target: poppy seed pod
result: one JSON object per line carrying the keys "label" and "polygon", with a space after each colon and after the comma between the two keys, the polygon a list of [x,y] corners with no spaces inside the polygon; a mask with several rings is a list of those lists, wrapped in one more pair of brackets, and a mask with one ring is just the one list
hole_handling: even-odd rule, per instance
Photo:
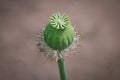
{"label": "poppy seed pod", "polygon": [[56,13],[54,14],[50,17],[50,18],[49,22],[44,31],[44,35],[43,33],[44,37],[44,40],[47,45],[54,50],[62,51],[64,49],[70,46],[74,39],[74,29],[72,25],[71,24],[70,20],[69,19],[65,14]]}

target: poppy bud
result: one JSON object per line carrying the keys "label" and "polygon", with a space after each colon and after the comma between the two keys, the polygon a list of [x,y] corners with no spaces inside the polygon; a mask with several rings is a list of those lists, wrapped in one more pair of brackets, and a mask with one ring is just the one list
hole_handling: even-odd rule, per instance
{"label": "poppy bud", "polygon": [[68,17],[66,15],[58,13],[54,13],[56,14],[53,14],[50,18],[49,22],[44,31],[44,35],[43,33],[44,37],[44,40],[47,45],[54,50],[62,51],[64,49],[70,46],[74,39],[74,30],[73,26],[72,26],[70,21]]}

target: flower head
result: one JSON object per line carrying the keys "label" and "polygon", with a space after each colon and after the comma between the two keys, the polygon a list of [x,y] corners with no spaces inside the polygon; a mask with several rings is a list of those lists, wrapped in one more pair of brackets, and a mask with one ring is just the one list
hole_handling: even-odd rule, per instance
{"label": "flower head", "polygon": [[64,54],[65,56],[67,52],[71,53],[75,53],[75,52],[77,48],[78,43],[79,45],[79,40],[80,36],[77,34],[76,33],[74,30],[74,28],[71,24],[70,19],[64,14],[56,13],[51,16],[48,24],[45,28],[38,36],[39,36],[38,39],[39,39],[38,42],[38,46],[41,52],[42,52],[46,55],[47,55],[49,59],[57,61],[59,59],[64,57]]}

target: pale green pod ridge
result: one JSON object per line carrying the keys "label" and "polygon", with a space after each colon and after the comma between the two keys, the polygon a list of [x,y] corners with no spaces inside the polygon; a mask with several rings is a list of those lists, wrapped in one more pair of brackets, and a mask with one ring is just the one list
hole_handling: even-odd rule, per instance
{"label": "pale green pod ridge", "polygon": [[44,31],[44,40],[47,45],[51,48],[55,50],[59,50],[60,51],[70,46],[70,45],[73,41],[74,37],[74,29],[70,22],[69,18],[64,14],[62,16],[60,13],[56,13],[54,14],[53,14],[50,18],[49,22]]}

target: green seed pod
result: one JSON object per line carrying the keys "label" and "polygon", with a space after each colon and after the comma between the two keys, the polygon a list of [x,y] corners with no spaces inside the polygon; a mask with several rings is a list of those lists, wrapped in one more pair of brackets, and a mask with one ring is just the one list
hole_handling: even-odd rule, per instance
{"label": "green seed pod", "polygon": [[44,40],[47,45],[51,48],[55,50],[59,50],[60,51],[68,47],[69,47],[69,45],[73,42],[74,36],[74,29],[71,24],[69,18],[65,15],[61,15],[60,13],[57,13],[53,14],[50,18],[50,20],[44,31]]}

